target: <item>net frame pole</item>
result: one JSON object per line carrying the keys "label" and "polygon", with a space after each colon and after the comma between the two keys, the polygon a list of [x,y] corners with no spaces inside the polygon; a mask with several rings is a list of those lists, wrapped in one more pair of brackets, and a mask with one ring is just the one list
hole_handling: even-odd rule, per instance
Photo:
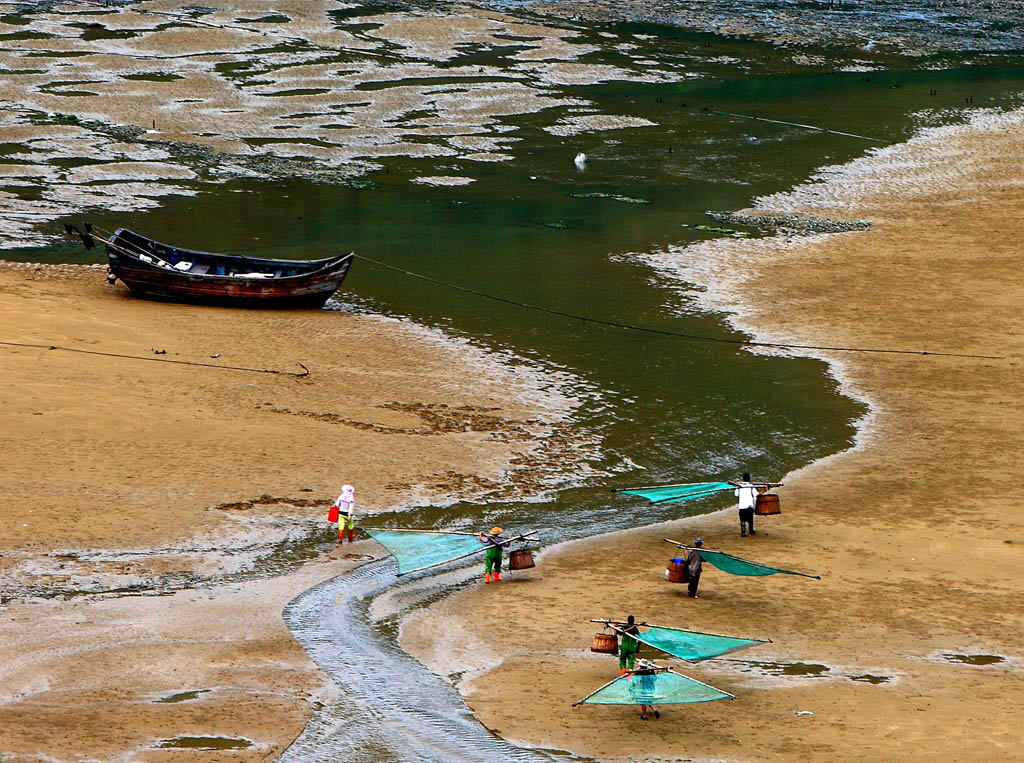
{"label": "net frame pole", "polygon": [[[761,643],[774,643],[772,639],[766,639],[742,637],[707,632],[695,631],[687,629],[644,622],[633,624],[639,627],[660,628],[668,630],[673,630],[700,635],[724,638],[730,638]],[[615,626],[622,625],[628,625],[627,622],[601,619],[590,619],[590,622],[600,623],[615,630],[620,630]],[[651,644],[646,645],[664,652],[664,650]],[[630,638],[637,638],[631,635]],[[685,661],[692,662],[690,659]],[[645,634],[638,634],[642,636]]]}
{"label": "net frame pole", "polygon": [[[670,483],[640,486],[618,489],[612,489],[612,492],[623,492],[633,490],[679,487],[687,487],[714,483],[704,482],[678,483]],[[783,486],[785,483],[761,482],[750,482],[748,486],[770,488]],[[740,486],[741,482],[728,480],[721,480],[719,481],[727,483],[735,488]],[[725,488],[719,488],[720,492],[726,490]]]}
{"label": "net frame pole", "polygon": [[[613,679],[592,692],[580,700],[572,704],[572,708],[586,702],[586,700],[620,680],[624,679],[635,674],[640,670],[648,670],[657,673],[663,673],[668,672],[698,684],[719,693],[726,695],[723,699],[727,698],[731,700],[737,699],[735,695],[681,673],[668,667],[663,667],[652,663],[647,668],[631,670],[624,674]],[[615,703],[625,705],[648,704],[644,703],[632,702],[634,703]],[[698,704],[696,703],[681,703],[684,704]]]}
{"label": "net frame pole", "polygon": [[407,532],[428,533],[452,535],[458,535],[475,536],[480,533],[477,533],[449,530],[422,529],[410,528],[395,528],[367,526],[361,526],[365,530],[375,530],[399,532]]}
{"label": "net frame pole", "polygon": [[[635,634],[626,634],[624,630],[610,624],[606,626],[623,636],[629,635],[629,637],[672,658],[682,660],[691,664],[717,658],[730,653],[754,646],[757,644],[749,644],[735,647],[716,655],[695,660],[680,656],[667,651],[663,648],[652,643],[644,639],[645,634],[641,633]],[[758,643],[772,643],[770,639],[766,641],[759,639],[745,639],[742,637],[727,636],[722,634],[714,634],[691,631],[686,631],[683,629],[670,629],[703,635],[725,638],[737,638],[741,640],[752,641]],[[662,626],[649,626],[652,627],[664,627]]]}
{"label": "net frame pole", "polygon": [[625,676],[618,676],[590,693],[580,700],[572,704],[572,708],[584,703],[588,699],[614,683]]}
{"label": "net frame pole", "polygon": [[670,668],[666,671],[676,675],[697,683],[710,689],[723,693],[731,700],[736,698],[736,696],[724,690],[719,689],[708,684],[681,673]]}

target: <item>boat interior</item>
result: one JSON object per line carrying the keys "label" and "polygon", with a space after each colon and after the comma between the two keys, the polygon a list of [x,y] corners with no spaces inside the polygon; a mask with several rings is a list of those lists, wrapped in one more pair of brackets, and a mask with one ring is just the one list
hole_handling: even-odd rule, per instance
{"label": "boat interior", "polygon": [[191,275],[200,275],[272,279],[307,274],[323,268],[335,258],[311,261],[271,260],[216,253],[208,253],[178,248],[157,242],[122,228],[115,235],[108,244],[116,254],[127,254],[149,264]]}

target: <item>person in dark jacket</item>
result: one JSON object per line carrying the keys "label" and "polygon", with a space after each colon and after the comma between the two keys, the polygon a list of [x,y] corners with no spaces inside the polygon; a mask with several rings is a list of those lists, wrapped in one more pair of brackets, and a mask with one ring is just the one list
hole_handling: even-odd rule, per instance
{"label": "person in dark jacket", "polygon": [[688,575],[689,579],[688,584],[688,595],[693,599],[699,598],[697,593],[700,575],[701,575],[703,559],[697,549],[702,548],[703,542],[701,538],[697,538],[694,542],[694,548],[689,549],[684,561],[687,567]]}

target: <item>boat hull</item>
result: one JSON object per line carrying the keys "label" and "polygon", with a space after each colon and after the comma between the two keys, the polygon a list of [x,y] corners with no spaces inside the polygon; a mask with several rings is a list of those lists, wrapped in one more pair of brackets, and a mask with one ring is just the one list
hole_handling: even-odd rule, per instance
{"label": "boat hull", "polygon": [[[112,262],[111,271],[126,284],[133,296],[146,299],[210,305],[277,309],[284,308],[320,308],[337,291],[345,277],[347,271],[307,283],[300,287],[239,283],[243,279],[216,279],[212,277],[163,275],[159,278],[144,270],[121,266],[116,268]],[[218,283],[217,280],[237,282]]]}
{"label": "boat hull", "polygon": [[[267,260],[178,249],[154,242],[122,229],[116,232],[107,244],[110,272],[125,284],[135,297],[153,300],[235,307],[280,309],[295,308],[320,308],[340,287],[350,267],[354,255],[349,254],[320,261]],[[233,268],[247,267],[267,271],[304,268],[309,271],[283,277],[260,278],[240,276],[197,274],[183,272],[142,259],[169,258],[172,252],[177,260],[200,260],[209,265],[223,263]]]}

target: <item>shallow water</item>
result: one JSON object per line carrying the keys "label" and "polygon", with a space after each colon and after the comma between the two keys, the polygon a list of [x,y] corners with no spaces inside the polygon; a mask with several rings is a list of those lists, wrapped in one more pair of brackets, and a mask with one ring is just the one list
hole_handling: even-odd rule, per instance
{"label": "shallow water", "polygon": [[245,739],[214,736],[181,736],[165,740],[156,747],[160,749],[185,749],[211,751],[216,750],[223,750],[244,749],[252,746],[252,741]]}
{"label": "shallow water", "polygon": [[731,660],[735,662],[747,666],[752,670],[770,675],[809,677],[824,677],[830,670],[829,666],[818,664],[798,662],[772,662],[745,660]]}
{"label": "shallow water", "polygon": [[[489,733],[464,705],[454,686],[430,672],[400,649],[392,633],[375,631],[368,611],[374,594],[396,583],[390,559],[371,563],[305,592],[285,607],[284,620],[310,656],[340,687],[343,697],[320,710],[301,736],[278,758],[283,761],[334,760],[389,761],[550,761],[554,758],[543,751],[523,750]],[[393,621],[384,621],[393,628]]]}
{"label": "shallow water", "polygon": [[211,690],[205,689],[201,689],[176,693],[156,700],[157,703],[176,703],[185,702],[197,699],[202,694]]}
{"label": "shallow water", "polygon": [[1007,661],[1004,657],[998,655],[976,654],[963,654],[950,653],[942,655],[946,660],[953,663],[964,664],[976,666],[984,666],[997,664]]}

